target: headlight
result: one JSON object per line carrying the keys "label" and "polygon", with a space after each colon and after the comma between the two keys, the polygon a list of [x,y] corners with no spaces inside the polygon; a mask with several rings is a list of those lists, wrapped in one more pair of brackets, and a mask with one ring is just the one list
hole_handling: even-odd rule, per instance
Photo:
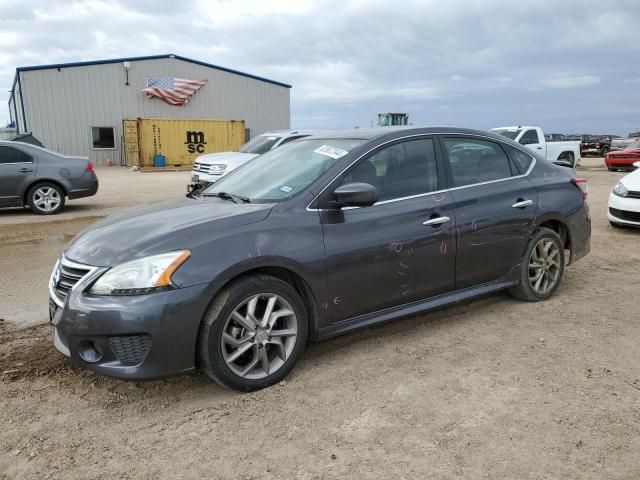
{"label": "headlight", "polygon": [[617,182],[613,189],[613,193],[618,196],[623,197],[627,197],[628,193],[627,189],[621,182]]}
{"label": "headlight", "polygon": [[113,268],[100,277],[90,290],[90,294],[103,295],[139,295],[172,288],[171,276],[189,257],[191,253],[187,250],[164,253],[128,262]]}

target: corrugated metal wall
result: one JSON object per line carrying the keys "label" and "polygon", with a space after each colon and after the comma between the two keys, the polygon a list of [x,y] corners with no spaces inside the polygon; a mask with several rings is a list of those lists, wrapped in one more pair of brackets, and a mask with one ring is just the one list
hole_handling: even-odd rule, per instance
{"label": "corrugated metal wall", "polygon": [[[90,65],[55,69],[24,71],[20,73],[27,127],[46,147],[65,154],[86,155],[96,164],[103,165],[110,159],[116,164],[121,164],[123,129],[123,118],[169,118],[243,120],[253,136],[268,130],[290,128],[290,91],[286,87],[172,58],[130,61],[129,86],[125,85],[125,71],[122,63]],[[207,79],[208,83],[198,91],[185,107],[172,107],[157,99],[147,99],[141,90],[147,86],[147,76],[169,76],[193,79]],[[111,127],[115,129],[116,149],[92,149],[91,127]],[[19,92],[16,92],[19,120],[22,127]]]}

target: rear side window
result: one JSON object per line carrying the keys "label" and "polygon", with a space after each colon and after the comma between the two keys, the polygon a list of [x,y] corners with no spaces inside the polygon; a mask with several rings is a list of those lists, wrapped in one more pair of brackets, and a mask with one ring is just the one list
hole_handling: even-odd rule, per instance
{"label": "rear side window", "polygon": [[454,186],[458,187],[512,177],[512,173],[509,160],[506,154],[499,144],[482,140],[463,138],[445,138],[444,141],[450,163]]}
{"label": "rear side window", "polygon": [[510,156],[513,161],[517,167],[519,171],[519,173],[523,174],[527,172],[530,166],[533,161],[533,157],[517,149],[511,147],[507,147]]}
{"label": "rear side window", "polygon": [[25,163],[32,163],[32,157],[18,149],[6,146],[0,146],[0,164]]}
{"label": "rear side window", "polygon": [[540,143],[540,140],[537,131],[534,129],[528,129],[521,138],[519,142],[519,143],[523,145],[536,144]]}
{"label": "rear side window", "polygon": [[383,149],[363,160],[345,176],[343,183],[360,182],[369,183],[378,189],[379,201],[395,199],[432,192],[438,189],[437,165],[433,140],[429,138],[402,142]]}

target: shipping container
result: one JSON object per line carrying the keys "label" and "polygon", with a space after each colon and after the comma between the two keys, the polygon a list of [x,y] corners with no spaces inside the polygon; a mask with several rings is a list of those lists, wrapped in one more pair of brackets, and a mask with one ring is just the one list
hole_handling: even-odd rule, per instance
{"label": "shipping container", "polygon": [[153,166],[153,159],[155,155],[164,155],[167,167],[191,166],[195,158],[202,154],[238,150],[245,142],[245,124],[243,120],[172,119],[140,118],[123,120],[124,155],[127,166],[137,165],[143,167]]}

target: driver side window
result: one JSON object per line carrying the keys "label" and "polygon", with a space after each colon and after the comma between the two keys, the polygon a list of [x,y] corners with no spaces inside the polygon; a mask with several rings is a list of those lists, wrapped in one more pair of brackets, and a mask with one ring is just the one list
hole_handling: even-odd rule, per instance
{"label": "driver side window", "polygon": [[407,141],[387,147],[360,161],[343,179],[343,183],[360,182],[371,184],[378,189],[378,201],[383,201],[437,191],[438,187],[437,165],[433,140],[429,138]]}
{"label": "driver side window", "polygon": [[537,131],[534,129],[528,129],[521,138],[519,142],[520,144],[525,145],[536,144],[540,143],[540,142]]}

